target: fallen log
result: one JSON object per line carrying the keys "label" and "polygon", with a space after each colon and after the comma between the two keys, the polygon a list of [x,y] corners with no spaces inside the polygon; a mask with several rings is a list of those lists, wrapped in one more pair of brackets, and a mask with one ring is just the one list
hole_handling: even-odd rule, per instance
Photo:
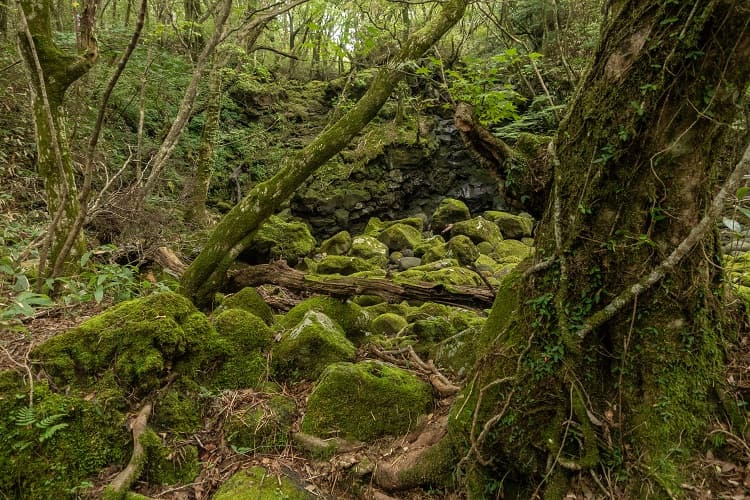
{"label": "fallen log", "polygon": [[399,283],[387,278],[370,278],[348,277],[329,278],[308,274],[290,267],[282,260],[274,263],[249,266],[236,269],[229,273],[228,292],[236,292],[245,287],[272,284],[292,290],[316,293],[339,298],[348,298],[358,295],[375,295],[390,301],[403,300],[417,300],[427,302],[433,302],[472,309],[484,309],[491,308],[495,295],[489,288],[462,286],[448,286],[437,283]]}

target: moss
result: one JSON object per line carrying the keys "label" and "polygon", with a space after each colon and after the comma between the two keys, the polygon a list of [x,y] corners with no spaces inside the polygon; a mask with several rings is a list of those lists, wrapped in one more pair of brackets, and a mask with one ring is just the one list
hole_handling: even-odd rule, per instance
{"label": "moss", "polygon": [[457,333],[449,321],[444,318],[434,317],[434,318],[418,320],[410,324],[405,331],[405,335],[415,335],[421,342],[430,343],[438,342],[447,338]]}
{"label": "moss", "polygon": [[201,425],[202,406],[197,393],[197,388],[178,387],[178,389],[171,389],[157,399],[155,403],[151,425],[158,429],[170,432],[183,433],[191,433],[200,429]]}
{"label": "moss", "polygon": [[332,255],[346,255],[352,247],[352,237],[348,231],[341,231],[330,238],[322,242],[320,248],[320,252]]}
{"label": "moss", "polygon": [[375,263],[379,266],[385,266],[388,261],[388,247],[376,239],[370,236],[358,236],[353,238],[349,255],[353,257],[358,257]]}
{"label": "moss", "polygon": [[425,270],[423,266],[419,266],[397,274],[393,280],[397,282],[407,282],[411,281],[437,283],[449,286],[453,285],[460,286],[483,286],[484,282],[480,276],[475,272],[465,268],[457,266],[453,266],[432,270]]}
{"label": "moss", "polygon": [[428,412],[432,401],[431,387],[408,372],[376,361],[366,361],[358,364],[339,363],[329,366],[321,376],[309,398],[307,411],[301,425],[302,431],[323,437],[338,435],[355,440],[370,441],[384,435],[398,435],[413,429],[419,416]]}
{"label": "moss", "polygon": [[481,255],[491,255],[494,250],[494,249],[493,245],[488,242],[484,241],[476,245],[478,250]]}
{"label": "moss", "polygon": [[227,359],[211,381],[211,387],[218,389],[235,389],[258,388],[262,386],[269,376],[274,376],[272,366],[269,366],[266,356],[259,352],[240,352]]}
{"label": "moss", "polygon": [[270,345],[272,339],[271,330],[263,320],[254,314],[242,309],[227,309],[217,315],[213,320],[216,329],[219,335],[223,338],[236,349],[240,349],[246,352],[254,350],[264,349]]}
{"label": "moss", "polygon": [[441,232],[449,225],[458,222],[467,220],[471,218],[470,211],[464,202],[450,198],[445,198],[439,204],[432,216],[431,228],[433,232]]}
{"label": "moss", "polygon": [[475,346],[476,339],[479,335],[481,331],[481,327],[475,326],[466,329],[451,337],[447,338],[439,343],[435,348],[433,357],[438,365],[449,370],[458,376],[462,378],[474,364],[477,358],[477,350]]}
{"label": "moss", "polygon": [[193,481],[200,472],[200,466],[198,448],[192,445],[165,445],[161,437],[148,428],[141,436],[141,441],[144,447],[146,458],[142,478],[152,484],[161,485],[187,484]]}
{"label": "moss", "polygon": [[421,231],[411,226],[401,223],[397,223],[383,230],[378,236],[378,240],[387,246],[391,250],[396,250],[413,249],[422,239],[422,235]]}
{"label": "moss", "polygon": [[432,246],[425,250],[422,256],[422,262],[426,264],[439,261],[445,259],[449,257],[449,252],[447,243],[439,243]]}
{"label": "moss", "polygon": [[388,221],[383,221],[377,217],[373,217],[367,221],[368,223],[363,231],[363,234],[377,238],[383,231],[395,225],[403,225],[411,227],[421,233],[424,228],[424,219],[414,216],[416,217],[412,217]]}
{"label": "moss", "polygon": [[344,331],[348,337],[355,340],[361,338],[365,333],[369,324],[369,316],[364,309],[356,304],[349,302],[344,302],[328,297],[313,297],[303,301],[290,310],[279,322],[278,326],[282,329],[292,329],[300,323],[307,312],[313,310],[321,312],[333,320],[344,329]]}
{"label": "moss", "polygon": [[317,245],[315,238],[311,235],[309,227],[304,222],[286,221],[280,217],[272,215],[256,232],[248,249],[242,254],[249,257],[250,262],[257,262],[283,258],[287,260],[291,265],[295,265],[299,260],[313,252]]}
{"label": "moss", "polygon": [[450,233],[452,237],[459,235],[463,235],[467,236],[476,244],[483,242],[487,242],[496,247],[503,239],[502,235],[497,225],[480,216],[473,219],[455,223],[451,229]]}
{"label": "moss", "polygon": [[376,263],[357,257],[337,255],[327,255],[316,265],[316,274],[339,275],[346,276],[361,272],[372,271],[379,267]]}
{"label": "moss", "polygon": [[378,316],[371,322],[370,327],[371,332],[375,335],[383,335],[388,336],[395,335],[405,327],[407,326],[407,321],[402,316],[392,313],[385,313]]}
{"label": "moss", "polygon": [[243,453],[272,453],[283,449],[288,443],[292,425],[296,416],[297,409],[293,400],[280,394],[267,395],[260,403],[234,413],[224,426],[227,441],[235,448]]}
{"label": "moss", "polygon": [[499,263],[517,263],[532,255],[533,255],[533,249],[519,241],[515,240],[504,240],[496,245],[492,254],[492,257]]}
{"label": "moss", "polygon": [[483,217],[497,224],[504,238],[515,239],[520,239],[526,237],[530,237],[532,233],[534,221],[530,216],[524,216],[511,214],[506,212],[494,211],[487,211],[483,213]]}
{"label": "moss", "polygon": [[280,375],[292,380],[306,379],[315,380],[329,364],[339,361],[349,361],[354,359],[356,352],[354,345],[346,338],[341,327],[323,313],[315,310],[308,310],[301,321],[292,329],[283,333],[281,340],[273,349],[273,357],[274,365]]}
{"label": "moss", "polygon": [[106,370],[113,370],[115,380],[124,393],[144,394],[161,386],[168,375],[174,373],[198,380],[204,380],[227,356],[228,347],[201,313],[185,298],[175,293],[167,292],[125,302],[49,340],[34,350],[32,358],[41,363],[58,386],[63,387],[70,384],[87,388],[106,378]]}
{"label": "moss", "polygon": [[368,307],[372,306],[386,302],[385,298],[375,295],[358,295],[351,298],[352,302],[362,307]]}
{"label": "moss", "polygon": [[450,239],[447,244],[447,249],[449,253],[450,257],[457,259],[462,266],[468,266],[472,265],[479,255],[479,252],[474,244],[469,237],[462,235],[458,235]]}
{"label": "moss", "polygon": [[37,382],[34,388],[34,409],[28,409],[28,389],[19,375],[13,372],[0,372],[0,445],[3,451],[0,455],[0,489],[8,498],[65,498],[73,496],[74,491],[84,494],[83,482],[90,481],[106,466],[122,467],[129,458],[132,448],[129,435],[125,428],[125,415],[94,397],[89,400],[54,393],[46,384]]}
{"label": "moss", "polygon": [[431,248],[443,245],[446,243],[443,237],[439,235],[435,235],[424,239],[417,244],[413,250],[415,256],[419,257],[423,257]]}
{"label": "moss", "polygon": [[256,466],[246,470],[239,471],[221,486],[214,496],[213,500],[254,500],[267,499],[290,500],[310,500],[315,497],[288,477],[268,473],[265,469]]}
{"label": "moss", "polygon": [[259,317],[268,325],[272,325],[274,320],[273,316],[273,312],[266,302],[262,298],[255,288],[249,287],[245,287],[240,291],[223,299],[218,312],[228,309],[241,309],[251,313]]}

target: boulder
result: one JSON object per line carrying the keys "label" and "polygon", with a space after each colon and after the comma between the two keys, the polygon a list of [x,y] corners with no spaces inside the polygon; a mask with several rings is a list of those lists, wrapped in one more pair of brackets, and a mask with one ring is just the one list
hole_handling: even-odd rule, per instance
{"label": "boulder", "polygon": [[373,237],[364,235],[366,236],[357,236],[353,238],[349,255],[353,257],[358,257],[375,263],[379,266],[384,266],[388,260],[388,247]]}
{"label": "boulder", "polygon": [[316,264],[316,274],[337,274],[345,276],[364,271],[371,271],[379,268],[374,262],[363,259],[359,257],[346,256],[342,255],[328,255]]}
{"label": "boulder", "polygon": [[364,335],[369,324],[369,316],[361,306],[351,302],[345,302],[329,297],[312,297],[299,303],[284,315],[278,324],[278,328],[288,330],[297,326],[308,312],[312,310],[322,312],[343,328],[346,335],[352,339],[356,339]]}
{"label": "boulder", "polygon": [[418,257],[410,257],[401,257],[398,261],[398,266],[400,270],[405,270],[422,265],[422,259]]}
{"label": "boulder", "polygon": [[422,235],[421,231],[409,225],[397,223],[385,229],[378,235],[377,239],[388,247],[392,251],[407,249],[413,249],[422,239]]}
{"label": "boulder", "polygon": [[279,375],[291,380],[298,380],[302,379],[315,380],[329,364],[341,361],[353,361],[356,354],[356,348],[346,337],[342,328],[322,312],[311,310],[306,312],[299,324],[289,331],[283,332],[280,341],[273,349],[273,356],[274,366]]}
{"label": "boulder", "polygon": [[497,224],[504,238],[509,239],[520,239],[526,237],[531,237],[533,228],[534,221],[531,216],[516,215],[505,212],[495,211],[487,211],[483,213],[483,217]]}
{"label": "boulder", "polygon": [[254,314],[242,309],[228,309],[218,313],[212,317],[212,321],[219,335],[234,344],[246,350],[260,350],[266,348],[271,344],[272,336],[270,329],[263,320]]}
{"label": "boulder", "polygon": [[421,257],[432,248],[441,245],[445,244],[445,239],[439,235],[435,235],[428,238],[424,239],[419,243],[416,246],[413,250],[413,254],[417,257]]}
{"label": "boulder", "polygon": [[393,313],[385,313],[376,317],[370,324],[370,329],[373,335],[382,335],[389,336],[397,334],[400,331],[407,326],[407,321],[400,315]]}
{"label": "boulder", "polygon": [[504,240],[496,245],[492,254],[495,261],[501,264],[506,263],[517,263],[532,255],[533,255],[534,249],[516,240]]}
{"label": "boulder", "polygon": [[309,228],[305,223],[296,221],[287,221],[273,214],[256,232],[247,250],[242,253],[242,257],[252,263],[264,263],[271,260],[283,258],[293,265],[306,256],[312,253],[316,247],[316,240],[311,234]]}
{"label": "boulder", "polygon": [[302,431],[321,437],[340,436],[361,441],[371,441],[385,435],[399,435],[413,430],[418,418],[429,411],[432,403],[432,391],[430,386],[409,372],[377,361],[367,361],[359,363],[337,363],[328,367],[321,376],[309,398],[307,411],[301,423]]}
{"label": "boulder", "polygon": [[503,239],[501,232],[497,225],[481,216],[480,216],[475,218],[455,223],[450,232],[451,238],[460,235],[464,235],[468,237],[476,244],[483,242],[488,242],[495,248]]}
{"label": "boulder", "polygon": [[469,209],[464,202],[456,199],[449,198],[445,198],[439,204],[432,216],[431,228],[434,233],[441,233],[448,225],[467,220],[471,218]]}
{"label": "boulder", "polygon": [[342,231],[329,238],[322,242],[320,248],[320,252],[330,255],[346,255],[352,247],[352,237],[348,231]]}
{"label": "boulder", "polygon": [[468,236],[462,235],[457,235],[450,239],[447,244],[447,249],[450,256],[458,261],[461,266],[471,266],[480,254],[476,246]]}
{"label": "boulder", "polygon": [[226,481],[213,496],[213,500],[258,500],[273,499],[296,500],[311,500],[316,498],[296,481],[287,476],[270,473],[260,466],[255,466],[248,469],[239,471]]}
{"label": "boulder", "polygon": [[255,288],[247,287],[240,291],[223,299],[216,312],[229,309],[241,309],[249,312],[261,318],[267,325],[271,325],[274,320],[272,310],[260,295]]}

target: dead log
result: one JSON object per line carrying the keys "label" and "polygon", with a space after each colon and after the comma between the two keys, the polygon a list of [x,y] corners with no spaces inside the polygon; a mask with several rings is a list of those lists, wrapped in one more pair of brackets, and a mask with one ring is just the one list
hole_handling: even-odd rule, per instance
{"label": "dead log", "polygon": [[359,295],[373,295],[381,297],[389,301],[414,300],[433,302],[472,309],[483,309],[490,308],[494,300],[494,292],[486,288],[462,286],[449,286],[433,283],[398,283],[386,278],[367,278],[349,277],[331,278],[309,275],[289,267],[284,261],[272,262],[274,263],[242,267],[229,273],[228,292],[236,292],[247,286],[259,286],[265,284],[272,284],[292,290],[316,293],[344,299]]}

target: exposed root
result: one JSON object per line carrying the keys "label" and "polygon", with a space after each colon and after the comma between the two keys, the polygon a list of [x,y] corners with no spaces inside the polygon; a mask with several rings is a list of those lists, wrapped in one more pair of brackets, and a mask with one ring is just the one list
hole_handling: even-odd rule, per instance
{"label": "exposed root", "polygon": [[146,404],[132,422],[130,426],[134,441],[133,448],[133,453],[127,466],[115,478],[110,484],[105,491],[105,497],[109,494],[120,495],[128,491],[134,482],[136,481],[142,470],[145,462],[145,450],[141,441],[142,436],[147,427],[148,419],[151,413],[152,408],[152,404]]}
{"label": "exposed root", "polygon": [[[423,361],[415,351],[411,345],[400,349],[386,351],[372,345],[368,348],[375,356],[391,363],[395,365],[411,369],[415,369],[428,378],[434,389],[443,397],[447,397],[455,394],[460,391],[460,387],[454,384],[437,369],[431,360]],[[402,358],[397,358],[400,354]]]}

